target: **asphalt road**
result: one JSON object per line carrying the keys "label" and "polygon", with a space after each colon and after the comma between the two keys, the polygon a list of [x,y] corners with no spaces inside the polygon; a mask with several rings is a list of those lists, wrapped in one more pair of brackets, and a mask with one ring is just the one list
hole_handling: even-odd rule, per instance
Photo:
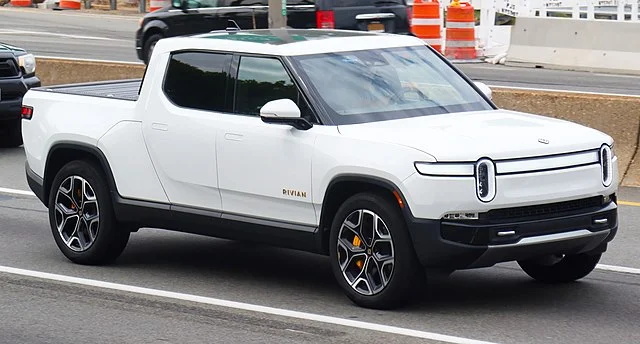
{"label": "asphalt road", "polygon": [[[335,283],[326,257],[300,252],[153,229],[143,229],[133,235],[124,253],[115,265],[99,267],[75,265],[66,260],[55,246],[49,227],[45,208],[33,196],[23,196],[0,192],[0,266],[50,273],[272,307],[464,338],[500,343],[640,343],[640,274],[615,272],[599,269],[578,283],[551,287],[534,282],[513,263],[478,270],[458,272],[446,279],[434,279],[408,308],[391,311],[376,311],[359,308],[349,302]],[[214,343],[294,343],[433,343],[433,341],[369,330],[168,298],[119,291],[4,273],[0,274],[0,342],[59,343],[77,342]],[[619,235],[602,259],[602,264],[640,269],[640,242],[636,228],[640,220],[640,208],[622,205],[620,209],[621,225]],[[0,150],[0,188],[28,190],[24,178],[24,153],[21,148]],[[630,201],[640,201],[640,189],[622,189],[620,198]]]}
{"label": "asphalt road", "polygon": [[[18,45],[40,56],[51,56],[139,62],[135,53],[134,39],[139,17],[134,16],[94,15],[69,12],[58,12],[47,10],[33,10],[0,8],[0,42]],[[632,76],[513,67],[481,63],[479,64],[458,64],[460,68],[474,80],[481,81],[493,86],[502,86],[567,90],[574,91],[640,95],[640,76]]]}

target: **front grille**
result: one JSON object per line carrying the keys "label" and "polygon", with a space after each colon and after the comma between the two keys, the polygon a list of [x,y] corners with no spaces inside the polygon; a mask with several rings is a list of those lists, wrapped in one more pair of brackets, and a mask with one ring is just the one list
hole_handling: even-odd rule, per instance
{"label": "front grille", "polygon": [[492,210],[484,214],[482,214],[481,219],[488,220],[498,220],[521,219],[540,217],[551,217],[573,212],[576,212],[590,209],[602,206],[602,197],[599,196],[576,200],[548,204],[520,207],[508,208]]}
{"label": "front grille", "polygon": [[16,77],[20,75],[20,71],[18,66],[13,58],[0,58],[0,78]]}

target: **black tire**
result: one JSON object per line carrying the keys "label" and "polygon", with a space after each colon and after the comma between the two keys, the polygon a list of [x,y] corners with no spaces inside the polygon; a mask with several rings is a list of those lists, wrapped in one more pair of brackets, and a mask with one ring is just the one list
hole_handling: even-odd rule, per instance
{"label": "black tire", "polygon": [[554,284],[557,283],[566,283],[578,280],[586,276],[594,270],[598,263],[601,257],[601,253],[595,254],[584,253],[575,255],[567,255],[554,262],[552,261],[553,257],[548,257],[522,261],[518,261],[518,263],[525,273],[534,279],[541,282]]}
{"label": "black tire", "polygon": [[144,44],[143,49],[144,64],[148,64],[150,59],[152,55],[153,48],[158,41],[165,37],[161,34],[152,34],[152,35],[148,37]]}
{"label": "black tire", "polygon": [[21,119],[13,119],[15,120],[0,121],[0,147],[5,148],[13,148],[18,147],[23,144],[23,141],[21,127]]}
{"label": "black tire", "polygon": [[[90,162],[78,160],[70,162],[64,166],[56,175],[52,183],[48,203],[50,224],[53,236],[58,247],[65,256],[74,263],[89,265],[99,265],[111,263],[120,255],[128,243],[130,232],[121,226],[115,218],[111,201],[110,194],[106,180],[100,169]],[[93,227],[97,232],[91,244],[86,244],[87,247],[74,250],[66,244],[57,226],[57,222],[62,218],[62,213],[56,210],[56,198],[61,202],[66,202],[70,205],[67,209],[71,210],[71,208],[80,209],[69,223],[69,231],[73,230],[76,215],[80,216],[87,215],[91,210],[99,215],[97,225]],[[75,207],[71,204],[81,203],[80,199],[89,199],[83,195],[76,203],[72,203],[70,198],[66,198],[58,195],[61,184],[69,182],[69,177],[78,177],[84,179],[88,185],[86,189],[88,194],[94,195],[96,200],[92,202],[91,207],[87,205]],[[85,239],[89,232],[86,225],[75,226],[77,233],[83,232]],[[70,194],[77,194],[73,187],[66,187],[72,184],[65,184],[65,188],[71,190]],[[71,240],[79,244],[81,239],[77,240]],[[96,208],[93,203],[98,204]]]}
{"label": "black tire", "polygon": [[[397,205],[381,195],[370,193],[359,193],[347,199],[339,208],[333,220],[330,235],[330,258],[333,273],[338,283],[352,302],[362,307],[377,309],[390,309],[403,306],[425,282],[426,278],[424,270],[417,259],[404,219]],[[338,238],[343,222],[357,210],[369,211],[379,216],[388,229],[392,241],[394,266],[387,284],[382,289],[368,295],[363,294],[352,287],[343,273],[338,254]],[[369,260],[361,264],[365,267],[361,268],[356,264],[361,271],[367,269]],[[371,252],[367,249],[365,253],[371,258]],[[343,247],[340,252],[346,252]],[[365,240],[361,240],[367,245]]]}

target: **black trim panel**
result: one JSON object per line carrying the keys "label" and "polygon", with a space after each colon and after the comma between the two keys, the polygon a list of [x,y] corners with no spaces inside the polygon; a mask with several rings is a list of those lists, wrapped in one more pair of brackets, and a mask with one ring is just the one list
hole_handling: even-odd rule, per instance
{"label": "black trim panel", "polygon": [[25,168],[26,178],[29,186],[36,196],[41,202],[46,203],[44,196],[44,179],[39,176],[32,170],[27,162],[25,162]]}
{"label": "black trim panel", "polygon": [[119,197],[113,206],[118,220],[124,223],[132,224],[136,227],[151,227],[226,239],[239,240],[317,253],[316,237],[317,227],[288,223],[272,220],[242,216],[238,215],[183,206],[174,206],[159,203],[125,199]]}
{"label": "black trim panel", "polygon": [[[409,229],[417,256],[422,265],[428,268],[444,268],[453,270],[492,266],[497,263],[530,258],[540,255],[556,253],[604,252],[609,241],[613,240],[618,230],[617,209],[616,203],[611,203],[596,210],[584,212],[576,215],[540,219],[535,221],[521,221],[514,219],[504,230],[515,228],[517,234],[520,238],[568,232],[583,229],[587,229],[595,235],[587,238],[579,238],[551,243],[544,243],[533,246],[513,246],[513,240],[500,241],[498,237],[494,235],[496,230],[495,226],[479,226],[477,230],[464,226],[470,232],[478,231],[478,238],[466,235],[462,237],[450,234],[449,239],[443,238],[443,232],[449,231],[453,221],[448,221],[408,218]],[[605,225],[595,225],[593,219],[607,217],[610,221]],[[469,237],[472,242],[464,243]],[[485,255],[490,248],[491,255]],[[549,227],[551,231],[544,231]]]}

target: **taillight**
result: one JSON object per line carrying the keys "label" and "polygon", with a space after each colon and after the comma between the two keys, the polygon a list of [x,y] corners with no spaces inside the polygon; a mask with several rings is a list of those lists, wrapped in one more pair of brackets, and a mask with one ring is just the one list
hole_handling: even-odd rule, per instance
{"label": "taillight", "polygon": [[407,20],[409,24],[409,27],[411,27],[412,19],[412,7],[408,6],[407,7]]}
{"label": "taillight", "polygon": [[317,11],[316,14],[317,24],[317,28],[326,29],[334,29],[335,27],[334,12],[330,10],[328,11]]}
{"label": "taillight", "polygon": [[32,118],[33,114],[33,108],[28,106],[22,106],[21,111],[21,118],[24,119],[29,120]]}

